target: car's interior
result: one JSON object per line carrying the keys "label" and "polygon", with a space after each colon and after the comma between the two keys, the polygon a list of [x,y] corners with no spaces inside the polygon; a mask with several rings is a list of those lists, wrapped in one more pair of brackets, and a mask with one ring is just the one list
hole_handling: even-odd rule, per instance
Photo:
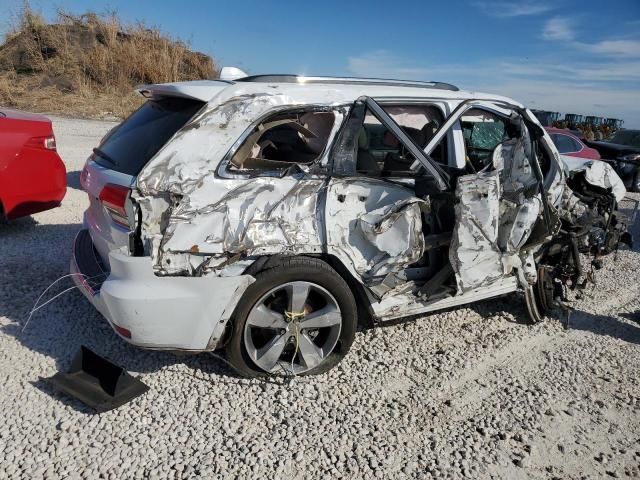
{"label": "car's interior", "polygon": [[[371,112],[367,112],[359,132],[356,168],[357,173],[368,176],[397,177],[415,176],[410,167],[415,159],[392,132],[387,129]],[[428,144],[443,121],[443,114],[437,107],[425,105],[393,106],[383,107],[391,117],[417,145],[422,149]],[[440,143],[432,153],[431,157],[437,162],[444,166],[448,164],[446,141]]]}
{"label": "car's interior", "polygon": [[[415,172],[410,168],[415,159],[391,131],[367,111],[361,124],[357,139],[356,172],[362,175],[387,179],[393,181],[411,180],[406,186],[412,185],[417,198],[429,198],[429,211],[421,216],[426,249],[422,258],[391,279],[371,279],[371,285],[383,284],[387,287],[413,279],[417,287],[413,294],[425,300],[434,300],[455,294],[457,290],[454,272],[449,259],[449,249],[456,221],[455,208],[456,198],[454,192],[457,177],[494,169],[494,158],[497,147],[507,141],[522,136],[522,130],[518,122],[511,122],[507,117],[482,109],[470,109],[462,115],[459,122],[465,146],[465,169],[457,169],[450,166],[456,162],[448,158],[447,139],[449,132],[430,155],[450,176],[449,190],[441,191],[437,189],[424,169]],[[412,140],[422,149],[428,144],[444,120],[438,108],[425,106],[413,107],[392,107],[384,106],[385,110]],[[403,109],[412,109],[403,117],[396,114]],[[544,165],[544,155],[538,150],[538,157]]]}
{"label": "car's interior", "polygon": [[[334,170],[349,163],[351,170],[346,169],[344,174],[386,179],[393,182],[400,182],[415,190],[415,195],[421,198],[429,198],[430,211],[423,214],[422,222],[426,249],[422,258],[402,272],[397,281],[415,280],[419,287],[416,294],[427,300],[455,294],[456,289],[454,272],[448,259],[448,252],[455,224],[455,186],[457,176],[493,169],[493,158],[496,147],[509,139],[521,135],[506,117],[481,109],[470,109],[462,115],[459,122],[465,146],[465,169],[454,168],[455,160],[448,157],[455,152],[448,148],[451,132],[444,136],[429,156],[450,176],[449,188],[442,191],[436,187],[431,176],[423,169],[411,170],[415,158],[391,130],[362,104],[358,108],[354,108],[337,141],[338,149],[345,148],[340,161],[336,160],[340,153],[334,153]],[[254,128],[230,160],[228,170],[260,174],[265,171],[284,171],[297,164],[309,164],[317,160],[325,150],[335,122],[335,115],[330,111],[307,110],[289,111],[271,116]],[[431,105],[385,105],[384,110],[420,149],[424,149],[444,121],[444,115],[438,107]],[[389,279],[370,279],[373,284]]]}
{"label": "car's interior", "polygon": [[[421,214],[426,253],[415,263],[410,265],[393,278],[372,278],[368,285],[382,285],[386,288],[408,281],[415,281],[419,287],[415,295],[431,299],[455,294],[455,279],[448,258],[448,251],[455,222],[454,195],[452,187],[443,192],[434,185],[433,178],[421,169],[411,170],[415,158],[393,132],[388,128],[370,111],[364,107],[361,112],[354,111],[353,117],[358,117],[357,121],[347,127],[357,132],[353,137],[355,160],[355,174],[400,183],[414,190],[417,197],[429,198],[430,210]],[[430,105],[384,105],[384,110],[419,148],[424,149],[444,121],[444,115],[438,107]],[[454,162],[449,159],[448,139],[446,135],[429,156],[448,172]],[[344,139],[350,136],[346,130],[337,142],[347,144]]]}
{"label": "car's interior", "polygon": [[[477,172],[491,167],[492,156],[496,147],[512,135],[507,131],[507,123],[505,119],[499,115],[480,109],[471,109],[461,117],[460,124],[463,135],[466,153],[464,169],[457,169],[451,165],[456,164],[449,156],[447,136],[432,150],[430,157],[454,178],[460,175]],[[373,114],[367,112],[358,136],[357,160],[356,169],[357,173],[368,176],[391,177],[414,177],[417,175],[410,168],[415,159],[391,131],[378,121]],[[444,120],[442,113],[436,106],[385,106],[385,110],[411,139],[422,149],[429,143]]]}
{"label": "car's interior", "polygon": [[334,113],[325,111],[288,111],[271,117],[256,126],[230,160],[229,170],[234,171],[250,171],[281,170],[289,168],[294,164],[310,164],[320,157],[326,147],[335,119]]}

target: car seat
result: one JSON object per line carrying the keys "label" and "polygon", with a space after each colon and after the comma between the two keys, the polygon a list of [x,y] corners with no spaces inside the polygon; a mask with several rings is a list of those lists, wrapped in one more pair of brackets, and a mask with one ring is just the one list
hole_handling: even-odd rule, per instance
{"label": "car seat", "polygon": [[369,144],[370,146],[368,131],[363,127],[361,127],[358,138],[358,149],[356,167],[357,172],[368,175],[379,175],[380,169],[375,159],[369,150]]}
{"label": "car seat", "polygon": [[[438,123],[432,120],[426,124],[419,130],[411,128],[404,128],[405,131],[422,150],[434,136],[438,128]],[[405,171],[409,169],[411,163],[413,163],[413,157],[409,160],[400,156],[398,153],[390,152],[385,156],[384,167],[384,171]]]}

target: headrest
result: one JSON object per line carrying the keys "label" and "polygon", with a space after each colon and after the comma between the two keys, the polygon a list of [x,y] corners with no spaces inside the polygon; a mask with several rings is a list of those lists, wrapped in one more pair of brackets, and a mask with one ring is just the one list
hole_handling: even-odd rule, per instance
{"label": "headrest", "polygon": [[404,128],[405,132],[410,136],[419,147],[424,148],[433,137],[438,128],[438,123],[432,120],[426,124],[419,130],[412,128]]}
{"label": "headrest", "polygon": [[439,127],[438,123],[434,120],[432,120],[425,125],[424,125],[420,131],[420,137],[421,142],[419,144],[423,149],[434,136]]}

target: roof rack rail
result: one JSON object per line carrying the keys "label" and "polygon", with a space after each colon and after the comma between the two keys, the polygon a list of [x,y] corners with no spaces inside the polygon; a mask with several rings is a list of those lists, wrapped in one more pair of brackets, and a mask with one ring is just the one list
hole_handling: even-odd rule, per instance
{"label": "roof rack rail", "polygon": [[407,86],[421,88],[429,88],[454,91],[459,91],[459,88],[454,85],[448,83],[432,81],[431,82],[387,79],[347,77],[315,76],[305,76],[290,74],[265,74],[261,75],[256,75],[235,79],[234,82],[253,82],[260,83],[264,82],[283,83],[316,84],[336,84],[361,85]]}

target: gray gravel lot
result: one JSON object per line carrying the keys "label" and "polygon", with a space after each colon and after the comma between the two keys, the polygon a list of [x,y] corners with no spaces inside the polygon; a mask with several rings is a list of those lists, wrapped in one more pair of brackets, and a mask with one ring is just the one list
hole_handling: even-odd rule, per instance
{"label": "gray gravel lot", "polygon": [[[53,118],[60,152],[67,166],[69,186],[63,207],[0,227],[0,478],[406,478],[624,478],[640,476],[640,250],[622,251],[606,260],[604,269],[597,272],[598,285],[576,304],[568,331],[554,318],[532,327],[521,323],[526,314],[522,297],[512,296],[359,333],[348,357],[329,374],[274,383],[236,378],[222,361],[208,355],[182,357],[137,349],[120,340],[77,290],[70,291],[34,315],[25,332],[21,329],[36,298],[51,282],[67,273],[70,244],[79,227],[87,201],[77,182],[85,157],[114,123]],[[139,375],[152,390],[118,410],[96,415],[79,403],[59,395],[40,379],[66,368],[81,343]],[[58,293],[73,284],[66,278],[53,293]],[[635,237],[640,239],[640,225],[634,225]]]}

